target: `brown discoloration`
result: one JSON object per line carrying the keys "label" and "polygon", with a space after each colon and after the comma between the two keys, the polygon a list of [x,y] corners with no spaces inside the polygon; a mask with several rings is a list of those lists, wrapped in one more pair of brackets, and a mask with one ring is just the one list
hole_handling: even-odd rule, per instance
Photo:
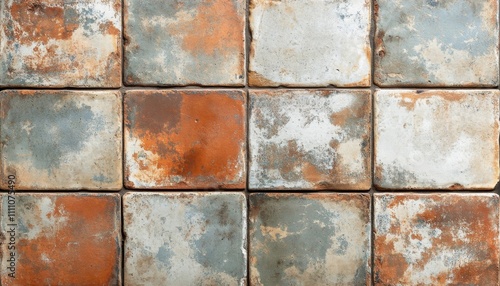
{"label": "brown discoloration", "polygon": [[[140,141],[141,149],[155,154],[156,159],[138,160],[138,150],[133,151],[129,149],[126,151],[139,166],[138,170],[131,169],[130,161],[127,166],[128,181],[133,181],[131,174],[142,183],[154,188],[171,187],[182,188],[201,187],[214,188],[218,187],[233,188],[242,188],[244,184],[243,172],[244,168],[243,162],[245,130],[245,115],[243,94],[238,91],[176,91],[160,92],[134,91],[126,94],[126,109],[127,117],[126,126],[130,136],[127,140],[129,145],[136,140]],[[172,176],[178,176],[182,180],[176,182],[172,180]]]}
{"label": "brown discoloration", "polygon": [[403,92],[399,94],[401,98],[400,104],[405,107],[409,110],[414,110],[416,103],[421,100],[426,100],[429,98],[437,96],[442,98],[447,101],[452,102],[457,101],[461,101],[467,98],[467,94],[462,92],[431,90],[433,91],[425,91],[416,93],[414,92]]}
{"label": "brown discoloration", "polygon": [[[375,213],[376,217],[375,234],[375,283],[382,285],[408,284],[457,285],[497,285],[499,272],[498,237],[498,196],[493,194],[489,195],[467,195],[400,194],[396,195],[376,195]],[[443,265],[435,263],[446,258],[448,262]]]}
{"label": "brown discoloration", "polygon": [[250,70],[249,72],[248,70],[248,75],[249,85],[252,86],[278,86],[279,84],[272,81],[266,78],[260,74],[254,71]]}
{"label": "brown discoloration", "polygon": [[243,34],[243,18],[239,16],[235,6],[235,2],[230,0],[204,0],[198,7],[196,14],[189,21],[181,21],[175,28],[171,28],[171,33],[183,35],[183,49],[191,52],[195,54],[202,53],[208,55],[213,55],[216,53],[221,53],[225,55],[229,55],[239,50],[243,43],[243,38],[239,35]]}
{"label": "brown discoloration", "polygon": [[[120,202],[119,195],[36,195],[18,194],[18,220],[23,222],[28,229],[27,233],[20,232],[16,250],[18,254],[18,260],[15,279],[3,275],[1,285],[41,285],[45,284],[64,285],[120,285],[121,259],[120,214]],[[33,238],[29,238],[30,233],[38,229],[42,230]],[[48,200],[51,207],[46,215],[42,216],[46,211]],[[5,244],[3,250],[7,250]]]}

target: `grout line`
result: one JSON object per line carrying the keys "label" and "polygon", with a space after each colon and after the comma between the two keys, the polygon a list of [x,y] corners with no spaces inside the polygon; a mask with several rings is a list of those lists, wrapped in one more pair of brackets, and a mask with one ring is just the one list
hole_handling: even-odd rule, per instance
{"label": "grout line", "polygon": [[244,49],[245,54],[244,74],[245,85],[244,90],[245,91],[246,113],[245,119],[246,121],[246,126],[245,130],[246,132],[245,145],[246,163],[245,161],[246,171],[245,178],[246,184],[245,188],[246,206],[247,204],[246,213],[247,211],[246,220],[246,237],[247,241],[246,246],[247,250],[246,267],[246,285],[250,285],[250,260],[251,251],[250,246],[251,242],[250,231],[250,199],[249,195],[250,161],[250,107],[249,80],[249,69],[251,37],[250,30],[250,4],[249,2],[253,0],[247,0],[245,3],[245,12]]}
{"label": "grout line", "polygon": [[374,93],[378,87],[374,84],[375,70],[375,31],[376,27],[375,14],[375,0],[370,1],[370,26],[369,39],[371,50],[371,59],[370,66],[371,64],[370,91],[371,107],[370,146],[371,171],[370,175],[371,179],[371,187],[369,191],[370,197],[370,249],[370,284],[375,285],[374,281],[375,275],[375,245],[374,224],[375,220],[374,201],[374,196],[375,190],[373,185],[375,172],[374,151],[375,144],[374,140],[375,138],[374,119],[375,115],[374,108],[375,106]]}

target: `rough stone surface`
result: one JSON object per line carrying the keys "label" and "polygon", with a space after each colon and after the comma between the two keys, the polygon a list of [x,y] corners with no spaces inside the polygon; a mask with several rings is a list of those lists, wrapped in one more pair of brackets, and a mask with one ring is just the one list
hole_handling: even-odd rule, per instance
{"label": "rough stone surface", "polygon": [[499,240],[499,205],[498,194],[375,194],[375,281],[376,285],[499,285]]}
{"label": "rough stone surface", "polygon": [[184,90],[150,91],[141,90],[127,92],[125,99],[125,149],[126,163],[125,168],[126,186],[130,188],[245,188],[245,140],[246,136],[245,101],[244,92],[237,90]]}
{"label": "rough stone surface", "polygon": [[0,2],[0,86],[39,87],[120,87],[121,81],[121,0],[68,1],[58,0],[6,0]]}
{"label": "rough stone surface", "polygon": [[246,285],[247,276],[246,231],[246,201],[244,193],[218,192],[210,193],[129,193],[124,196],[124,230],[126,234],[125,249],[125,285]]}
{"label": "rough stone surface", "polygon": [[[1,166],[2,179],[14,174],[17,178],[16,189],[21,190],[105,189],[109,190],[122,189],[122,119],[121,96],[120,92],[104,91],[4,91],[0,92],[0,112]],[[7,189],[6,180],[0,180],[0,187]]]}
{"label": "rough stone surface", "polygon": [[250,0],[250,27],[252,35],[250,58],[249,83],[253,86],[323,86],[332,85],[345,87],[350,86],[369,86],[371,73],[371,50],[369,41],[371,5],[369,0],[353,0],[343,1],[287,0],[283,1],[265,0]]}
{"label": "rough stone surface", "polygon": [[374,140],[374,183],[378,188],[387,189],[493,189],[499,178],[499,119],[499,92],[495,90],[445,91],[428,91],[386,90],[375,93]]}
{"label": "rough stone surface", "polygon": [[249,187],[253,189],[333,189],[366,190],[371,187],[370,131],[371,127],[371,91],[351,90],[338,91],[328,90],[250,90],[250,111],[249,134],[250,164]]}
{"label": "rough stone surface", "polygon": [[133,85],[243,85],[245,81],[245,0],[211,0],[175,1],[153,0],[149,1],[135,0],[125,0],[125,70],[125,83]]}
{"label": "rough stone surface", "polygon": [[[15,194],[15,244],[10,244],[12,226],[6,211],[9,206],[9,196],[3,193],[0,197],[1,248],[2,258],[0,263],[1,267],[1,285],[120,285],[121,279],[121,228],[120,199],[119,194]],[[16,275],[15,279],[8,276],[7,259],[12,250],[16,252]],[[9,249],[12,245],[16,249]]]}
{"label": "rough stone surface", "polygon": [[371,280],[370,263],[371,251],[370,196],[366,194],[265,194],[250,194],[250,277],[251,285],[370,285]]}
{"label": "rough stone surface", "polygon": [[376,23],[375,44],[375,84],[383,86],[498,86],[498,0],[453,0],[445,1],[429,0],[425,1],[375,0]]}

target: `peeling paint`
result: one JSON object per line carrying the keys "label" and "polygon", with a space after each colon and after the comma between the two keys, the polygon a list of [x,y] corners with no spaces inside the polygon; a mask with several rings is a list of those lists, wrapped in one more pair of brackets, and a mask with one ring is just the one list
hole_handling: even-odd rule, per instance
{"label": "peeling paint", "polygon": [[[1,91],[0,95],[1,115],[0,137],[2,141],[1,153],[2,177],[13,175],[17,176],[16,190],[41,190],[98,189],[117,190],[122,188],[122,134],[121,96],[119,92],[96,91],[89,92],[83,91]],[[6,181],[2,179],[1,186],[4,190],[8,187]]]}
{"label": "peeling paint", "polygon": [[245,39],[244,35],[245,19],[245,6],[243,0],[216,0],[176,1],[172,2],[156,0],[151,1],[127,0],[125,4],[125,37],[128,41],[125,45],[125,80],[128,85],[220,85],[242,86],[245,81]]}
{"label": "peeling paint", "polygon": [[377,8],[375,42],[375,83],[380,86],[432,86],[491,87],[498,86],[498,3],[494,0],[477,1],[465,0],[435,1],[399,1],[377,0],[375,4]]}
{"label": "peeling paint", "polygon": [[495,90],[445,91],[428,91],[420,92],[405,90],[382,90],[375,93],[374,140],[374,184],[380,189],[493,189],[499,178],[499,147],[498,143],[499,133],[499,92]]}
{"label": "peeling paint", "polygon": [[181,90],[155,91],[128,91],[125,97],[125,149],[126,163],[125,168],[126,186],[132,188],[245,188],[245,124],[245,99],[243,91],[233,90],[208,90],[186,91]]}
{"label": "peeling paint", "polygon": [[375,194],[375,281],[375,285],[498,285],[499,281],[499,240],[499,205],[498,194]]}
{"label": "peeling paint", "polygon": [[70,2],[59,0],[44,1],[32,0],[13,0],[11,1],[1,1],[0,7],[0,86],[18,87],[119,87],[121,83],[121,0],[75,1]]}
{"label": "peeling paint", "polygon": [[370,170],[371,166],[370,141],[371,95],[369,91],[297,90],[250,90],[250,130],[249,134],[250,162],[249,184],[252,189],[335,189],[366,190],[370,188],[371,184]]}
{"label": "peeling paint", "polygon": [[370,261],[371,253],[370,196],[366,194],[280,194],[250,194],[250,279],[251,285],[370,285],[371,278]]}
{"label": "peeling paint", "polygon": [[370,2],[366,0],[334,1],[307,1],[287,0],[283,1],[265,0],[250,0],[250,26],[252,37],[250,56],[249,81],[251,86],[323,86],[332,85],[346,87],[365,87],[370,85],[371,69],[371,51],[369,38],[370,26]]}
{"label": "peeling paint", "polygon": [[[8,277],[7,260],[4,255],[0,262],[1,285],[120,285],[121,279],[121,235],[120,196],[112,194],[16,194],[16,218],[17,227],[16,247],[17,259],[15,279]],[[2,237],[8,237],[6,231],[10,229],[7,213],[8,199],[6,194],[1,194],[0,199],[0,218]],[[5,255],[11,252],[6,241],[2,241],[1,252]]]}
{"label": "peeling paint", "polygon": [[244,193],[218,192],[209,193],[129,193],[124,196],[124,229],[126,233],[125,250],[125,285],[246,285],[246,201]]}

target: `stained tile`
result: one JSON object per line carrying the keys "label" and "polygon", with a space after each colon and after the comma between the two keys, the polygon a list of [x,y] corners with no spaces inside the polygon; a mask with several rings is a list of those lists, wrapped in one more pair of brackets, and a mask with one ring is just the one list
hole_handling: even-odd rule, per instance
{"label": "stained tile", "polygon": [[442,91],[383,90],[375,93],[374,140],[374,184],[380,189],[493,189],[499,178],[499,142],[499,92],[495,90]]}
{"label": "stained tile", "polygon": [[375,38],[374,77],[375,83],[380,86],[462,86],[477,87],[482,86],[489,87],[498,85],[498,32],[498,0],[485,0],[481,1],[465,0],[438,1],[434,0],[420,1],[407,1],[375,0],[376,27]]}
{"label": "stained tile", "polygon": [[366,194],[327,194],[323,193],[307,194],[262,194],[250,194],[250,261],[250,277],[251,285],[370,285],[371,281],[370,259],[371,253],[370,196]]}
{"label": "stained tile", "polygon": [[13,0],[11,1],[0,1],[0,86],[17,87],[119,87],[121,83],[121,0],[65,1]]}
{"label": "stained tile", "polygon": [[124,229],[126,233],[125,250],[125,285],[162,285],[166,283],[170,285],[246,285],[247,256],[246,251],[246,200],[243,193],[220,192],[202,193],[129,193],[124,196]]}
{"label": "stained tile", "polygon": [[245,188],[245,101],[244,92],[237,90],[179,90],[157,91],[136,90],[128,92],[125,97],[125,149],[126,163],[125,168],[126,186],[130,188],[171,188],[175,189],[198,188]]}
{"label": "stained tile", "polygon": [[375,248],[374,281],[375,285],[499,285],[499,247],[498,243],[499,205],[498,195],[494,194],[375,194]]}
{"label": "stained tile", "polygon": [[250,0],[250,26],[252,37],[249,68],[249,85],[254,86],[323,86],[332,85],[345,87],[350,86],[369,86],[371,73],[371,52],[369,36],[370,28],[371,1],[363,0],[329,1],[319,1],[313,0],[299,1]]}
{"label": "stained tile", "polygon": [[[0,126],[2,178],[12,175],[17,176],[17,190],[116,190],[122,188],[122,120],[121,93],[111,91],[56,91],[52,90],[24,91],[0,91]],[[0,185],[3,189],[7,188],[7,181],[2,179]]]}
{"label": "stained tile", "polygon": [[371,128],[371,95],[369,90],[250,90],[250,104],[249,139],[250,161],[249,188],[254,189],[271,189],[275,190],[296,189],[333,189],[366,190],[371,186],[370,132]]}
{"label": "stained tile", "polygon": [[[121,233],[120,198],[118,194],[21,194],[17,193],[14,200],[10,195],[0,194],[0,214],[2,244],[0,249],[3,254],[0,264],[1,268],[1,285],[120,285],[121,279]],[[11,272],[15,278],[9,276]]]}
{"label": "stained tile", "polygon": [[130,85],[216,85],[243,86],[245,81],[245,0],[166,1],[160,0],[147,1],[135,0],[124,0],[125,34],[125,82]]}

